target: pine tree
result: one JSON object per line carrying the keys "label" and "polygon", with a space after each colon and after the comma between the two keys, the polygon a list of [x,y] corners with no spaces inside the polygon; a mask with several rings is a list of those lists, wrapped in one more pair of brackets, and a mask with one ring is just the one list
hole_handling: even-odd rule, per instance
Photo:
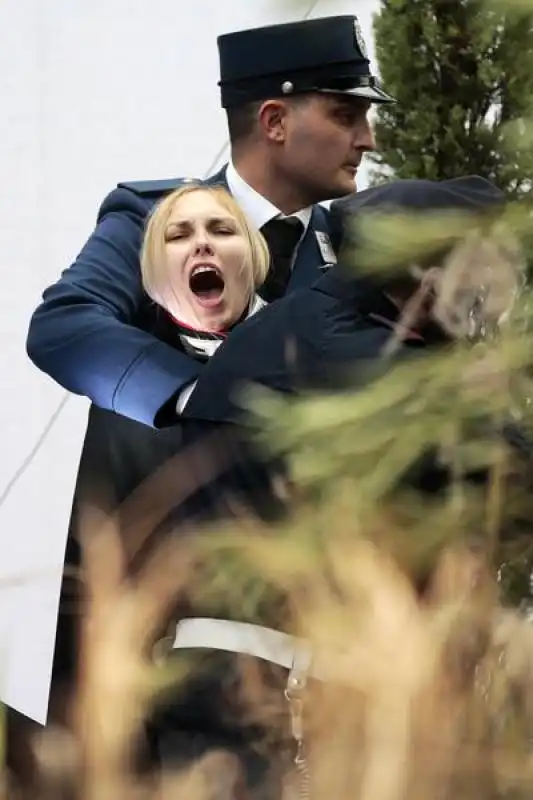
{"label": "pine tree", "polygon": [[374,20],[377,59],[384,86],[397,100],[396,105],[379,107],[376,122],[377,154],[373,155],[373,181],[378,182],[386,177],[443,179],[468,174],[479,174],[491,179],[512,196],[521,195],[529,190],[533,164],[531,127],[518,122],[530,116],[533,102],[533,1],[530,7],[522,0],[520,14],[503,1],[490,4],[485,0],[382,0],[381,9]]}

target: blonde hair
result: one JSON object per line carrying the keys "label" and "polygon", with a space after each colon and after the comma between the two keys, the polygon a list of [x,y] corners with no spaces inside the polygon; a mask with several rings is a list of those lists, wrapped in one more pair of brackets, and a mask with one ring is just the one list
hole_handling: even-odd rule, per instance
{"label": "blonde hair", "polygon": [[242,269],[249,272],[249,290],[251,296],[254,289],[262,285],[266,279],[270,262],[270,256],[267,244],[260,232],[252,228],[247,218],[228,190],[221,186],[207,186],[199,184],[189,184],[172,192],[155,206],[147,221],[141,252],[140,261],[143,286],[146,292],[153,301],[164,307],[168,306],[168,298],[173,295],[171,277],[167,268],[166,243],[165,231],[176,202],[195,192],[205,192],[213,195],[228,212],[236,219],[239,232],[245,238],[247,253],[243,262]]}

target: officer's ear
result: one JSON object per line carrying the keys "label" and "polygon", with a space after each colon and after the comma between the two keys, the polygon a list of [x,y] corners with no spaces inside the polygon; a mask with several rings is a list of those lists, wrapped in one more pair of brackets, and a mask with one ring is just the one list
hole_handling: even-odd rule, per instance
{"label": "officer's ear", "polygon": [[268,140],[280,144],[285,141],[287,133],[287,119],[289,111],[288,103],[283,100],[271,99],[264,102],[261,106],[258,113],[258,119],[260,128]]}

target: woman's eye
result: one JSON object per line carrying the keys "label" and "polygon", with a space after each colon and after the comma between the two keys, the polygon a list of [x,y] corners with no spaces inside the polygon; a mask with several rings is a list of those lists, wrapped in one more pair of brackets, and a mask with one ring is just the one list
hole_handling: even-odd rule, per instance
{"label": "woman's eye", "polygon": [[219,228],[214,231],[218,234],[223,235],[232,235],[236,232],[232,229],[228,228]]}

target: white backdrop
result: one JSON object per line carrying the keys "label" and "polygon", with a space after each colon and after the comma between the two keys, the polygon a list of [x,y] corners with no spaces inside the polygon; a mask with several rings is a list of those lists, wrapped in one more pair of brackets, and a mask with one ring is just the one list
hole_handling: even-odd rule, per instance
{"label": "white backdrop", "polygon": [[[24,353],[28,321],[42,291],[72,261],[91,232],[99,202],[119,181],[203,174],[224,161],[225,117],[219,107],[217,35],[222,32],[276,22],[341,13],[358,13],[372,58],[371,16],[376,0],[167,0],[0,0],[0,96],[2,112],[0,167],[4,187],[0,194],[0,253],[4,277],[0,311],[2,342],[0,353],[2,454],[0,465],[0,698],[37,721],[45,722],[60,577],[71,498],[86,419],[87,401],[71,396],[56,414],[65,392],[33,367]],[[46,433],[44,441],[34,454],[35,444]]]}

